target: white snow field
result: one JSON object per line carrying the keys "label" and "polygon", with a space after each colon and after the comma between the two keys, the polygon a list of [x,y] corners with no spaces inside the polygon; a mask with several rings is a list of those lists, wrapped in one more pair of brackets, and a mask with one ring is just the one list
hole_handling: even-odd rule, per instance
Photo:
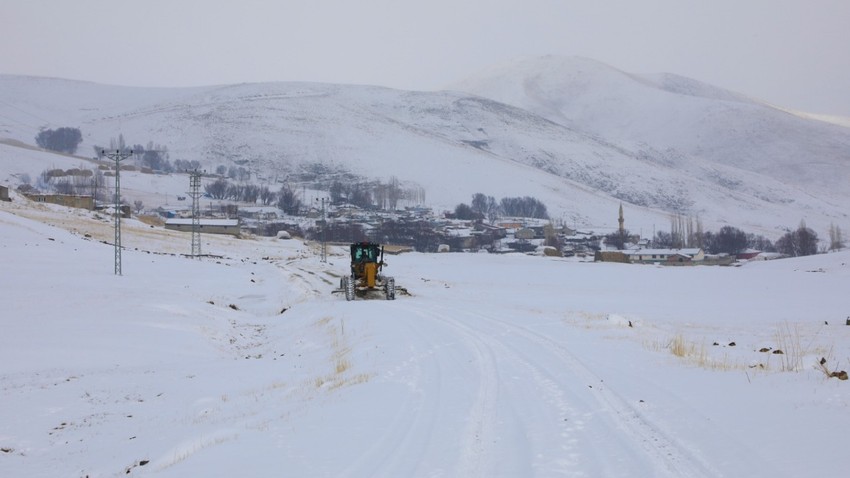
{"label": "white snow field", "polygon": [[83,211],[31,204],[16,195],[14,203],[0,203],[0,365],[0,477],[222,476],[267,477],[617,477],[846,477],[845,455],[850,424],[850,383],[826,375],[850,367],[850,305],[850,252],[748,264],[738,268],[637,266],[515,255],[413,253],[387,257],[387,272],[411,293],[394,301],[347,301],[331,292],[348,265],[340,247],[322,264],[314,246],[295,241],[203,235],[204,260],[187,258],[191,237],[129,220],[123,222],[122,276],[114,275],[110,219]]}

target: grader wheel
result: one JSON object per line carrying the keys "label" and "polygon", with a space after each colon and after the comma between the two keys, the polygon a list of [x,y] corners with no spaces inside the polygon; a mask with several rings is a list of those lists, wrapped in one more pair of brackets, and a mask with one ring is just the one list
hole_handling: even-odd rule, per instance
{"label": "grader wheel", "polygon": [[385,292],[387,300],[395,300],[395,282],[393,277],[387,277],[385,280]]}
{"label": "grader wheel", "polygon": [[346,301],[354,300],[355,296],[355,287],[354,280],[349,276],[344,276],[342,279],[342,288],[345,294]]}

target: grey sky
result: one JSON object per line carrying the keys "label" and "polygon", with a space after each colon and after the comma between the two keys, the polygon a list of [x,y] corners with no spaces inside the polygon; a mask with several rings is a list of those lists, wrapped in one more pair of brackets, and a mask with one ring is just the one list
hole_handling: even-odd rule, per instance
{"label": "grey sky", "polygon": [[185,86],[264,81],[315,81],[380,85],[406,89],[435,90],[492,65],[527,55],[582,55],[634,73],[670,72],[687,76],[789,107],[812,112],[850,116],[850,0],[835,0],[279,0],[0,0],[0,73],[48,76],[136,86]]}

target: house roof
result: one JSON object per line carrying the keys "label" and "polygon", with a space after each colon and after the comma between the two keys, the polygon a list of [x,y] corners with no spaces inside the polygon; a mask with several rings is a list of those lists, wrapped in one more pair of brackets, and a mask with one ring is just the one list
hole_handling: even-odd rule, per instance
{"label": "house roof", "polygon": [[662,256],[679,255],[691,257],[698,255],[702,250],[699,248],[685,248],[683,249],[639,249],[626,251],[626,254],[633,255],[664,255]]}
{"label": "house roof", "polygon": [[474,231],[469,228],[447,228],[445,232],[447,236],[454,237],[470,237]]}
{"label": "house roof", "polygon": [[[233,227],[239,226],[239,221],[235,219],[209,219],[201,218],[198,223],[202,226]],[[189,218],[168,218],[165,223],[167,225],[186,225],[191,226],[193,223],[193,219]]]}

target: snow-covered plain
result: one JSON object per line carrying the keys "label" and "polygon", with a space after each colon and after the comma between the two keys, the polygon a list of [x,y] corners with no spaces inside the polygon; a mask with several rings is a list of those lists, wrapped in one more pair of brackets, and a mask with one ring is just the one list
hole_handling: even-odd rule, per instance
{"label": "snow-covered plain", "polygon": [[162,476],[491,477],[573,476],[750,477],[846,477],[846,440],[850,422],[850,382],[827,377],[819,362],[829,371],[850,369],[850,310],[845,294],[850,288],[850,252],[744,265],[737,268],[636,266],[517,255],[459,254],[410,254],[388,257],[388,272],[411,293],[394,301],[347,301],[330,293],[348,266],[339,248],[322,264],[314,246],[294,240],[203,236],[203,252],[216,256],[194,260],[181,255],[190,249],[190,236],[128,220],[123,223],[122,276],[114,276],[110,219],[83,211],[31,204],[14,194],[15,202],[0,204],[0,302],[0,477]]}

